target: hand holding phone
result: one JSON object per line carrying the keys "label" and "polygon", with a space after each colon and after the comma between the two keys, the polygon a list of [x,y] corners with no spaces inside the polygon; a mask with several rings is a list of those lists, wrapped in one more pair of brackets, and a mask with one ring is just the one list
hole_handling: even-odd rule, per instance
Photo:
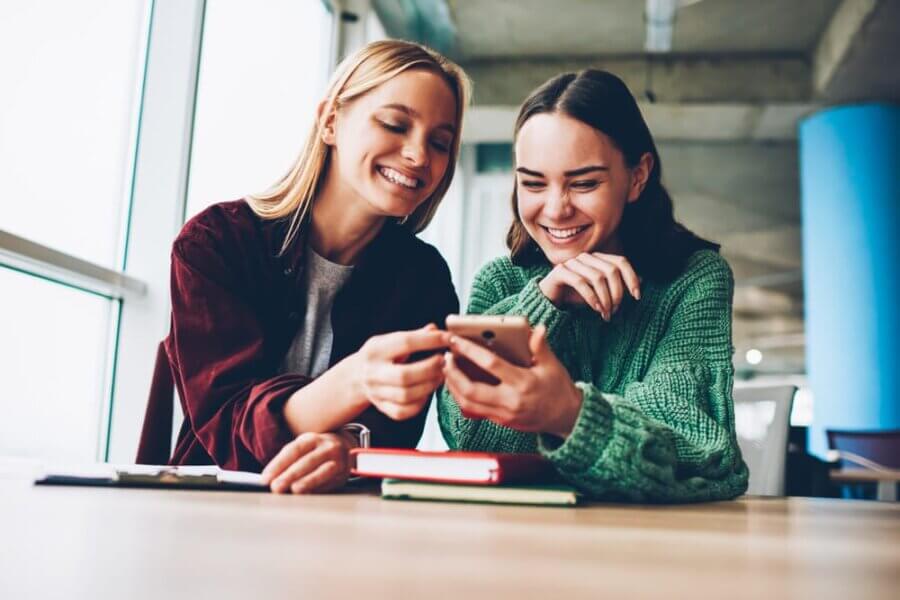
{"label": "hand holding phone", "polygon": [[[556,356],[548,343],[546,328],[540,325],[532,332],[523,317],[470,317],[447,318],[452,358],[444,366],[445,385],[459,408],[462,417],[469,419],[486,419],[505,427],[530,432],[548,432],[564,438],[572,431],[581,409],[582,395],[565,367]],[[506,360],[495,360],[497,354]]]}
{"label": "hand holding phone", "polygon": [[[521,316],[481,315],[449,315],[446,320],[447,330],[451,333],[476,343],[492,351],[505,360],[516,366],[527,367],[531,365],[532,359],[529,344],[531,329],[526,318]],[[464,357],[455,354],[454,359],[463,373],[472,380],[497,386],[499,379],[476,365]]]}

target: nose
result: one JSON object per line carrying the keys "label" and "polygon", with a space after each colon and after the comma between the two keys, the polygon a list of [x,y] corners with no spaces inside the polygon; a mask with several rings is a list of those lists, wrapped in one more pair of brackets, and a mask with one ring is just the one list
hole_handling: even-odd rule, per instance
{"label": "nose", "polygon": [[568,191],[564,190],[560,190],[556,193],[550,194],[548,199],[544,205],[542,212],[554,222],[560,223],[574,215],[574,208],[570,201]]}
{"label": "nose", "polygon": [[406,162],[412,166],[417,167],[428,167],[429,157],[426,141],[417,139],[411,137],[406,140],[402,150],[402,155]]}

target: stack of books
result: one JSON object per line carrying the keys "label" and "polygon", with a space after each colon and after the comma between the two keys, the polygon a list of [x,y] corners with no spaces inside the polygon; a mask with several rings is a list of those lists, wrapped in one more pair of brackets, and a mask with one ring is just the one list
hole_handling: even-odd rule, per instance
{"label": "stack of books", "polygon": [[383,498],[394,500],[418,500],[563,506],[575,506],[579,498],[576,489],[559,482],[549,462],[537,454],[514,454],[452,451],[446,452],[432,452],[400,449],[366,448],[353,451],[355,465],[352,473],[357,476],[382,478],[381,492]]}

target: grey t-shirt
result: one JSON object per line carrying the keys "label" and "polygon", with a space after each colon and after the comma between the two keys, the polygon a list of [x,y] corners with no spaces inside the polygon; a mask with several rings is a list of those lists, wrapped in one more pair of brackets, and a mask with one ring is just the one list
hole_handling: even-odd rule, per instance
{"label": "grey t-shirt", "polygon": [[351,276],[354,267],[334,263],[317,254],[311,248],[307,248],[305,269],[303,274],[307,300],[304,321],[284,359],[281,371],[316,377],[328,369],[333,342],[333,332],[331,320],[331,311],[336,295]]}

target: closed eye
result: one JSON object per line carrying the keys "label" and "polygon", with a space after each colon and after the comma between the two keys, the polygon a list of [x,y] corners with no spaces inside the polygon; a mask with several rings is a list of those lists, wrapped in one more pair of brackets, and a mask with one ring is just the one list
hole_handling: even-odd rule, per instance
{"label": "closed eye", "polygon": [[544,182],[535,180],[526,180],[519,183],[524,187],[530,189],[539,189],[545,187],[546,184]]}
{"label": "closed eye", "polygon": [[387,130],[396,133],[405,133],[407,129],[404,125],[394,124],[387,122],[383,121],[379,121],[380,125]]}
{"label": "closed eye", "polygon": [[448,153],[450,149],[450,144],[441,140],[434,139],[431,143],[434,148],[438,151],[442,153]]}
{"label": "closed eye", "polygon": [[596,180],[583,180],[574,182],[571,185],[572,188],[582,191],[591,190],[597,187],[601,183]]}

